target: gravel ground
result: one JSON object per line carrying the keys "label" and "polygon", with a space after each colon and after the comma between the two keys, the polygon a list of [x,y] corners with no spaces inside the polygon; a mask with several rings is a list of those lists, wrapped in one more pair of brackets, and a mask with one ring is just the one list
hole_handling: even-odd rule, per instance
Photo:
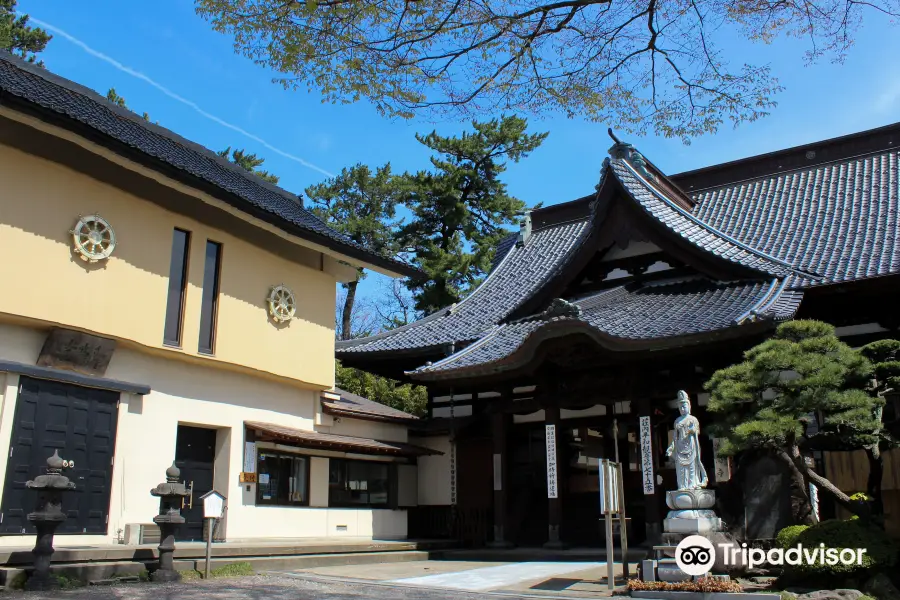
{"label": "gravel ground", "polygon": [[[485,597],[484,593],[471,593],[437,589],[431,590],[361,583],[344,583],[275,575],[258,575],[250,577],[217,579],[176,584],[128,584],[116,586],[94,586],[64,591],[3,594],[11,599],[16,597],[26,600],[234,600],[240,599],[259,600],[474,600]],[[521,596],[506,594],[495,597],[513,600],[520,598],[534,598],[534,595]]]}

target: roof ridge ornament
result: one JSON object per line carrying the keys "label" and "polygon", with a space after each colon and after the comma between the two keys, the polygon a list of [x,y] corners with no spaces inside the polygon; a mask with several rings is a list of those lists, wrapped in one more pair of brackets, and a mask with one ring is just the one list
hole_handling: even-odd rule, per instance
{"label": "roof ridge ornament", "polygon": [[531,236],[532,230],[532,211],[529,209],[524,212],[524,218],[520,225],[520,229],[516,243],[516,247],[523,247],[528,241]]}
{"label": "roof ridge ornament", "polygon": [[581,307],[573,303],[561,298],[555,298],[543,312],[535,316],[534,320],[540,320],[547,321],[558,318],[568,318],[577,319],[581,317],[582,311]]}
{"label": "roof ridge ornament", "polygon": [[641,176],[651,181],[657,181],[657,177],[649,170],[647,161],[639,151],[631,144],[620,141],[614,134],[610,127],[608,133],[615,143],[608,151],[611,158],[628,161]]}

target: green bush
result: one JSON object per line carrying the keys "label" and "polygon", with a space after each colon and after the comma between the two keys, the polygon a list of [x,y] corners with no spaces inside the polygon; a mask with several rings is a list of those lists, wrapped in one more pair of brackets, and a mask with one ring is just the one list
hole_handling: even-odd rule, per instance
{"label": "green bush", "polygon": [[795,525],[786,527],[777,533],[776,542],[778,547],[785,549],[796,546],[798,536],[810,527],[807,525]]}
{"label": "green bush", "polygon": [[785,565],[782,574],[783,582],[794,583],[801,581],[815,581],[818,587],[839,583],[849,578],[856,578],[866,576],[872,573],[891,569],[897,563],[897,547],[884,531],[862,520],[829,520],[807,528],[796,536],[793,545],[800,544],[811,551],[820,548],[823,543],[825,549],[866,549],[860,565],[827,565],[818,561],[814,564]]}

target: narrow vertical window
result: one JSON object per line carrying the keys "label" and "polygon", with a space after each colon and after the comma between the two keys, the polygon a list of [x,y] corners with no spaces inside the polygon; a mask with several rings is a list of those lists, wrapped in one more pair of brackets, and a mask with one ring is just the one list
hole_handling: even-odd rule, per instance
{"label": "narrow vertical window", "polygon": [[219,289],[219,279],[221,255],[221,244],[207,240],[202,296],[199,345],[198,346],[200,352],[212,354],[214,347]]}
{"label": "narrow vertical window", "polygon": [[175,228],[173,238],[165,321],[164,338],[164,343],[169,345],[180,346],[181,341],[186,285],[190,238],[191,233]]}

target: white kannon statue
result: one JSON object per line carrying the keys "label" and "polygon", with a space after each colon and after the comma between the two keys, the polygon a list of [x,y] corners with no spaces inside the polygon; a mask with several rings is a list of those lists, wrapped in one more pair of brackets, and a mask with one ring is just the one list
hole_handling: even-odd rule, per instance
{"label": "white kannon statue", "polygon": [[675,421],[674,441],[667,449],[667,456],[674,455],[678,489],[685,490],[706,488],[708,481],[707,474],[701,461],[699,439],[700,428],[698,419],[690,414],[691,408],[690,400],[686,392],[678,391],[679,411],[680,415]]}

